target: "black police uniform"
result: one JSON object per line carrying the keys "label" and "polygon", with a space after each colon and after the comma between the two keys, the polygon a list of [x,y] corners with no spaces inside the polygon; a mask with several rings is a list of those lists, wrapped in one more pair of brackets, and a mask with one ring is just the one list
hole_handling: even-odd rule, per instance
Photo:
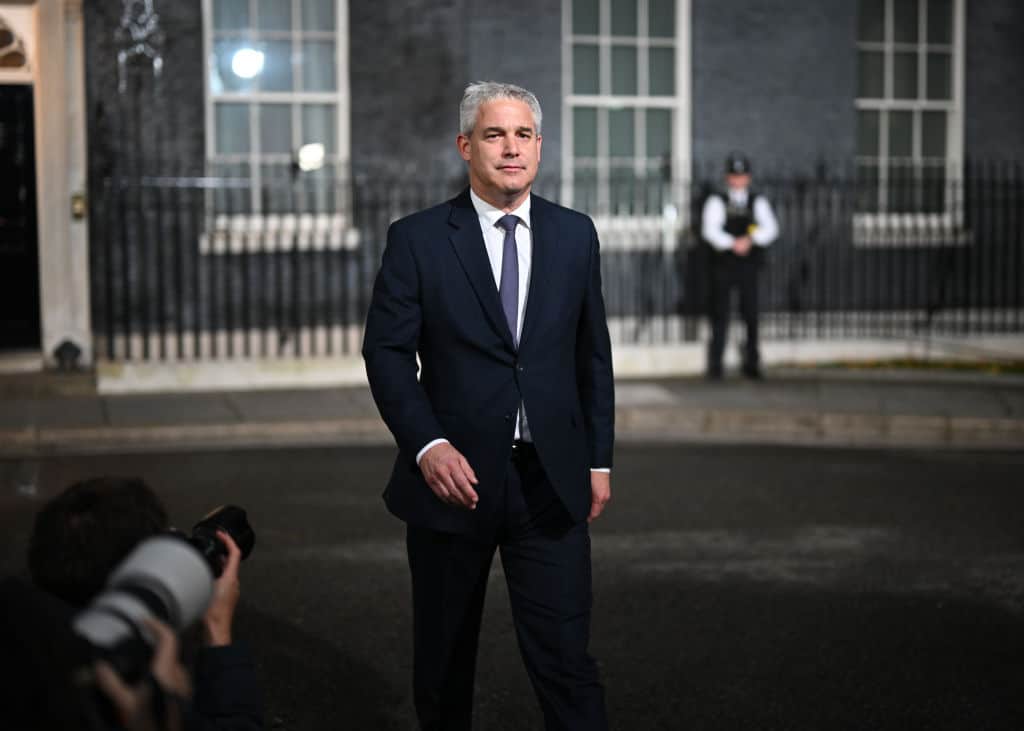
{"label": "black police uniform", "polygon": [[[738,288],[740,313],[746,327],[746,340],[743,351],[743,371],[748,377],[761,378],[759,351],[758,314],[758,273],[763,263],[764,249],[760,246],[753,244],[747,256],[740,256],[730,251],[713,250],[711,273],[712,277],[710,317],[712,333],[708,353],[708,376],[715,378],[722,376],[722,364],[730,313],[730,295],[733,288]],[[726,211],[725,232],[734,237],[748,235],[755,224],[754,207],[758,194],[748,190],[746,206],[739,206],[732,202],[728,194],[714,193],[724,201]]]}

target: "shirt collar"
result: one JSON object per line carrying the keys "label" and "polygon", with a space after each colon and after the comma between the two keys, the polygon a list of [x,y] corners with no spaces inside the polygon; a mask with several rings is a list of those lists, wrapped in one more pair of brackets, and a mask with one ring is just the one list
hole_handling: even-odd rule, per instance
{"label": "shirt collar", "polygon": [[[479,197],[470,187],[470,196],[474,207],[480,219],[486,222],[487,226],[494,227],[499,219],[507,214]],[[530,214],[532,195],[528,195],[522,204],[510,213],[520,218],[520,223],[530,230],[531,226]]]}
{"label": "shirt collar", "polygon": [[733,202],[739,205],[743,205],[748,201],[749,192],[746,188],[737,190],[730,188],[728,189],[729,199]]}

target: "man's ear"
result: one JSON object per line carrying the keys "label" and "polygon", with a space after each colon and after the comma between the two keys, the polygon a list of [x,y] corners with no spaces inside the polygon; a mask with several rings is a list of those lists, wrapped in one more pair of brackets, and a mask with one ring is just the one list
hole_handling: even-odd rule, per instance
{"label": "man's ear", "polygon": [[537,151],[538,153],[537,158],[539,163],[541,159],[542,145],[543,138],[539,133],[536,138],[537,144]]}
{"label": "man's ear", "polygon": [[456,143],[461,157],[467,162],[471,159],[470,150],[470,140],[468,136],[460,134],[457,137]]}

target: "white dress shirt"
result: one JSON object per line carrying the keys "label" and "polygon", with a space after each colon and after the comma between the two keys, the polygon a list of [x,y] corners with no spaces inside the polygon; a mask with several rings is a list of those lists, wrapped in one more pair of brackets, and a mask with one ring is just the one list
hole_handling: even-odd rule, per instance
{"label": "white dress shirt", "polygon": [[[508,214],[485,201],[470,188],[470,197],[478,217],[488,258],[496,288],[500,287],[505,231],[497,225],[498,220],[507,215],[516,215],[519,219],[515,232],[518,258],[518,298],[516,343],[521,336],[530,280],[532,256],[532,227],[530,213],[532,196],[527,196],[524,202]],[[525,410],[521,402],[513,438],[532,442]],[[431,447],[449,440],[441,438],[427,443],[416,455],[416,464]],[[594,471],[609,472],[609,468],[593,468]]]}
{"label": "white dress shirt", "polygon": [[[709,195],[705,202],[702,214],[702,223],[701,234],[716,250],[727,251],[732,248],[735,238],[724,230],[727,214],[725,203],[719,194]],[[757,196],[754,201],[753,212],[755,229],[751,235],[751,240],[756,246],[768,247],[778,236],[778,224],[771,206],[764,196]],[[746,208],[749,192],[745,190],[730,190],[728,194],[732,204],[741,208]]]}
{"label": "white dress shirt", "polygon": [[[524,202],[509,214],[519,218],[515,231],[518,259],[518,294],[516,343],[520,340],[529,286],[532,257],[532,234],[530,213],[531,197],[527,196]],[[497,225],[498,220],[508,214],[481,199],[471,188],[470,196],[479,221],[486,251],[496,286],[500,289],[500,283],[504,249],[504,230]],[[529,431],[524,410],[520,403],[515,429],[514,438],[530,441]],[[431,447],[449,440],[441,438],[427,443],[416,456],[417,465],[421,458]]]}

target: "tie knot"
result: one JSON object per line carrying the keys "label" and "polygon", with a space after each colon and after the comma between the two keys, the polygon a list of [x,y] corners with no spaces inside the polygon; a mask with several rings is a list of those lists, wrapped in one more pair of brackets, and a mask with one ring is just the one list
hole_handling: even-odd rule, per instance
{"label": "tie knot", "polygon": [[517,215],[508,214],[497,220],[496,225],[505,230],[506,234],[514,231],[520,219]]}

